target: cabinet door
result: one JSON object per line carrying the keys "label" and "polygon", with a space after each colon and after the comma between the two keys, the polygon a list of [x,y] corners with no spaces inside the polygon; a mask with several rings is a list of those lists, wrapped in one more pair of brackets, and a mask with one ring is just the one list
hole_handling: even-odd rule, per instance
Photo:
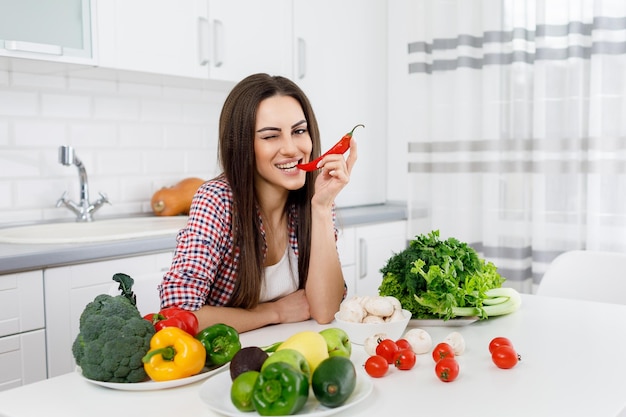
{"label": "cabinet door", "polygon": [[136,282],[133,288],[137,296],[137,304],[141,314],[156,310],[159,304],[157,286],[160,282],[164,273],[170,266],[173,253],[167,253],[110,260],[48,269],[44,271],[44,280],[46,301],[45,306],[46,316],[48,372],[49,377],[60,375],[74,370],[75,364],[71,350],[71,346],[79,331],[79,322],[80,316],[86,305],[100,294],[110,294],[117,284],[111,278],[116,273],[121,272],[130,275]]}
{"label": "cabinet door", "polygon": [[12,388],[46,379],[46,353],[45,330],[42,329],[4,337],[0,337],[0,368],[2,371],[0,374],[0,391],[6,390]]}
{"label": "cabinet door", "polygon": [[361,295],[377,295],[379,286],[382,281],[382,275],[379,271],[393,254],[405,249],[407,243],[406,234],[406,221],[398,221],[396,222],[384,223],[357,227],[356,232],[357,249],[356,260],[357,271],[356,280],[356,294]]}
{"label": "cabinet door", "polygon": [[211,79],[235,81],[236,82],[253,73],[262,72],[274,75],[292,76],[292,0],[209,0],[210,39],[209,43],[211,50],[209,66],[209,75]]}
{"label": "cabinet door", "polygon": [[342,271],[346,285],[347,289],[346,297],[345,299],[351,298],[352,296],[357,295],[357,289],[356,285],[357,281],[356,276],[356,265],[348,265],[346,266],[342,266]]}
{"label": "cabinet door", "polygon": [[367,126],[356,131],[354,136],[358,142],[358,161],[352,173],[350,184],[338,195],[337,204],[342,207],[385,202],[385,188],[387,80],[386,75],[386,2],[378,0],[346,0],[339,2],[331,0],[308,1],[304,0],[294,0],[294,43],[295,79],[310,98],[319,123],[322,137],[323,151],[329,148],[355,125],[361,123]]}
{"label": "cabinet door", "polygon": [[101,67],[198,78],[208,78],[208,46],[205,42],[208,32],[207,7],[206,0],[188,0],[182,1],[160,0],[100,0],[97,5],[98,19],[98,33],[99,57],[98,62]]}
{"label": "cabinet door", "polygon": [[0,276],[0,391],[45,379],[47,375],[46,366],[46,355],[43,280],[42,271],[31,271],[21,273],[9,274]]}
{"label": "cabinet door", "polygon": [[44,328],[45,324],[44,311],[44,299],[42,271],[31,271],[27,272],[10,274],[0,276],[0,337],[10,335],[21,333],[32,330]]}
{"label": "cabinet door", "polygon": [[87,64],[93,64],[92,27],[92,0],[50,0],[46,1],[34,0],[0,0],[0,55],[15,57]]}
{"label": "cabinet door", "polygon": [[347,298],[356,294],[356,264],[355,266],[356,258],[356,231],[354,227],[348,227],[344,228],[340,228],[338,236],[337,245],[338,250],[345,282],[347,287]]}

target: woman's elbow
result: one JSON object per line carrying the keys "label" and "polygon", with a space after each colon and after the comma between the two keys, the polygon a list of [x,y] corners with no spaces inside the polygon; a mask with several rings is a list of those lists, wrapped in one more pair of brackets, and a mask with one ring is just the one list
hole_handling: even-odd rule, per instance
{"label": "woman's elbow", "polygon": [[311,317],[319,324],[323,325],[331,323],[334,319],[334,314],[335,316],[336,311],[332,311],[328,310],[330,311],[316,312],[312,312]]}

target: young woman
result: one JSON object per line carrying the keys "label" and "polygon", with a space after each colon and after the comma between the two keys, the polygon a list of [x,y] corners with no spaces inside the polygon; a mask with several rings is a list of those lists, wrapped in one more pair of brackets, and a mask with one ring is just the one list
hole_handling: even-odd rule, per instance
{"label": "young woman", "polygon": [[337,232],[335,222],[334,199],[349,181],[350,174],[357,158],[356,144],[353,139],[347,159],[344,155],[327,155],[319,162],[317,171],[307,173],[297,168],[295,164],[308,162],[321,154],[319,132],[315,116],[308,98],[297,85],[284,77],[255,74],[240,81],[227,97],[221,113],[219,127],[219,159],[224,173],[202,185],[194,197],[187,226],[178,234],[176,252],[170,269],[165,275],[159,288],[162,307],[175,306],[194,311],[202,328],[217,323],[226,323],[243,332],[270,324],[303,321],[312,318],[321,323],[331,323],[343,297],[345,286],[336,246]]}

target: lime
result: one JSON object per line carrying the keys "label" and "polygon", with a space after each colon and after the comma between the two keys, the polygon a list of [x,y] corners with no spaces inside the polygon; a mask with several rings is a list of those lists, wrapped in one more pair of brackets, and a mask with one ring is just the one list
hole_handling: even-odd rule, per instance
{"label": "lime", "polygon": [[255,410],[252,400],[252,395],[254,387],[260,373],[257,371],[247,371],[238,375],[233,381],[230,393],[232,403],[239,411],[246,412]]}
{"label": "lime", "polygon": [[354,391],[356,387],[356,371],[354,365],[350,359],[342,356],[331,356],[320,363],[313,373],[311,385],[316,398],[322,405],[332,408],[340,406],[347,400]]}

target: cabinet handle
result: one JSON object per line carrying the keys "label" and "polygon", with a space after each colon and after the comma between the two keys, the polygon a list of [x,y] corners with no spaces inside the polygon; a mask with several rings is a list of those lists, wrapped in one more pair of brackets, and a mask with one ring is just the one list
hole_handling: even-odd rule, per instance
{"label": "cabinet handle", "polygon": [[359,241],[359,279],[363,279],[367,274],[367,242],[365,238],[360,238]]}
{"label": "cabinet handle", "polygon": [[215,67],[220,67],[223,63],[224,36],[223,25],[222,21],[218,20],[214,20],[213,24],[214,42],[214,54],[213,58]]}
{"label": "cabinet handle", "polygon": [[63,48],[58,45],[47,44],[10,40],[5,40],[4,44],[5,49],[13,51],[20,51],[38,53],[52,55],[63,55]]}
{"label": "cabinet handle", "polygon": [[200,66],[205,66],[209,64],[211,55],[209,37],[209,23],[207,19],[203,17],[198,17],[198,57]]}
{"label": "cabinet handle", "polygon": [[298,50],[298,78],[303,79],[306,74],[306,41],[302,38],[297,38]]}

